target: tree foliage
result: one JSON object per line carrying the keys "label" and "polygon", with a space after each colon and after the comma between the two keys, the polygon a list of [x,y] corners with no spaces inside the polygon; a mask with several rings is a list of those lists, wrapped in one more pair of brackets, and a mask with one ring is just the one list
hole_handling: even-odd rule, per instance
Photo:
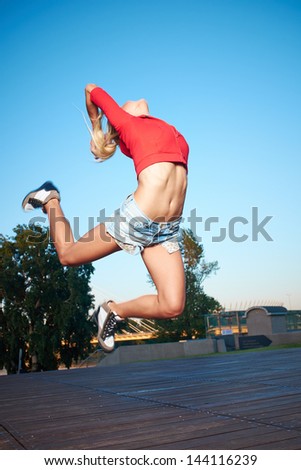
{"label": "tree foliage", "polygon": [[88,312],[93,303],[93,297],[90,291],[89,282],[94,269],[90,263],[76,268],[63,267],[59,261],[53,245],[49,241],[48,232],[45,228],[35,225],[24,226],[18,225],[14,230],[14,237],[0,236],[0,367],[5,367],[9,373],[14,373],[18,368],[19,349],[23,350],[22,368],[34,371],[56,369],[61,362],[67,367],[71,366],[72,361],[84,356],[89,350],[93,327],[88,318]]}
{"label": "tree foliage", "polygon": [[219,265],[216,261],[207,263],[205,260],[203,247],[196,239],[192,231],[188,229],[183,229],[183,245],[182,249],[186,283],[186,304],[183,313],[179,317],[168,320],[157,320],[156,324],[159,329],[159,334],[158,339],[161,341],[173,341],[186,340],[198,338],[205,336],[205,328],[204,315],[211,313],[221,307],[218,301],[211,297],[205,294],[202,284],[206,278],[217,271]]}

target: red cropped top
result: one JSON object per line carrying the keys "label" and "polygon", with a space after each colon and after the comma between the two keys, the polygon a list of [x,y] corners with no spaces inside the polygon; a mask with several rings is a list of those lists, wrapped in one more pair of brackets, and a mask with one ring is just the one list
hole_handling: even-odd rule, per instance
{"label": "red cropped top", "polygon": [[187,170],[187,165],[189,150],[188,144],[184,138],[175,128],[164,121],[148,115],[134,116],[128,113],[121,108],[109,94],[105,92],[102,88],[96,87],[91,92],[90,96],[91,100],[97,107],[101,109],[109,121],[119,134],[120,141],[119,143],[121,152],[127,156],[133,159],[137,176],[145,168],[155,163],[162,162],[171,162],[183,164]]}

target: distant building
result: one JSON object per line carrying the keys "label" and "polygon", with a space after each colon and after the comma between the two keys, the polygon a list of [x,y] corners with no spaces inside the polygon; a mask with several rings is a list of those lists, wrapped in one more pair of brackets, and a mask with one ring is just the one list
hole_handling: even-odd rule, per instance
{"label": "distant building", "polygon": [[274,334],[283,333],[287,332],[286,316],[288,312],[285,307],[277,306],[259,306],[257,307],[252,307],[246,310],[245,315],[247,326],[248,335],[264,335],[268,336]]}

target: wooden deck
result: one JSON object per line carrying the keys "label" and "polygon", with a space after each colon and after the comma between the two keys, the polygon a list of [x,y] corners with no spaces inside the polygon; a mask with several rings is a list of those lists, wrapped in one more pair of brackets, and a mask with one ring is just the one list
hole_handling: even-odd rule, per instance
{"label": "wooden deck", "polygon": [[7,449],[150,449],[301,449],[301,348],[230,353],[195,358],[136,363],[110,367],[100,367],[0,377],[0,449]]}

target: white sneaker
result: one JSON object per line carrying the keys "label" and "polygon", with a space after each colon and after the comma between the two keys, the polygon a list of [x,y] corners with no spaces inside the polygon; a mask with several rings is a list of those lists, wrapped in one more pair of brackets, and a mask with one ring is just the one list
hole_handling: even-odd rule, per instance
{"label": "white sneaker", "polygon": [[54,199],[58,199],[60,202],[60,195],[59,190],[55,187],[51,181],[46,181],[45,183],[35,190],[32,191],[26,195],[22,202],[22,206],[25,211],[29,211],[38,208],[42,208],[44,204],[46,204],[49,200]]}
{"label": "white sneaker", "polygon": [[117,322],[118,317],[110,308],[107,302],[102,303],[93,314],[92,318],[94,322],[98,325],[98,333],[97,337],[100,344],[103,350],[108,353],[113,351],[115,346],[114,335],[114,329]]}

